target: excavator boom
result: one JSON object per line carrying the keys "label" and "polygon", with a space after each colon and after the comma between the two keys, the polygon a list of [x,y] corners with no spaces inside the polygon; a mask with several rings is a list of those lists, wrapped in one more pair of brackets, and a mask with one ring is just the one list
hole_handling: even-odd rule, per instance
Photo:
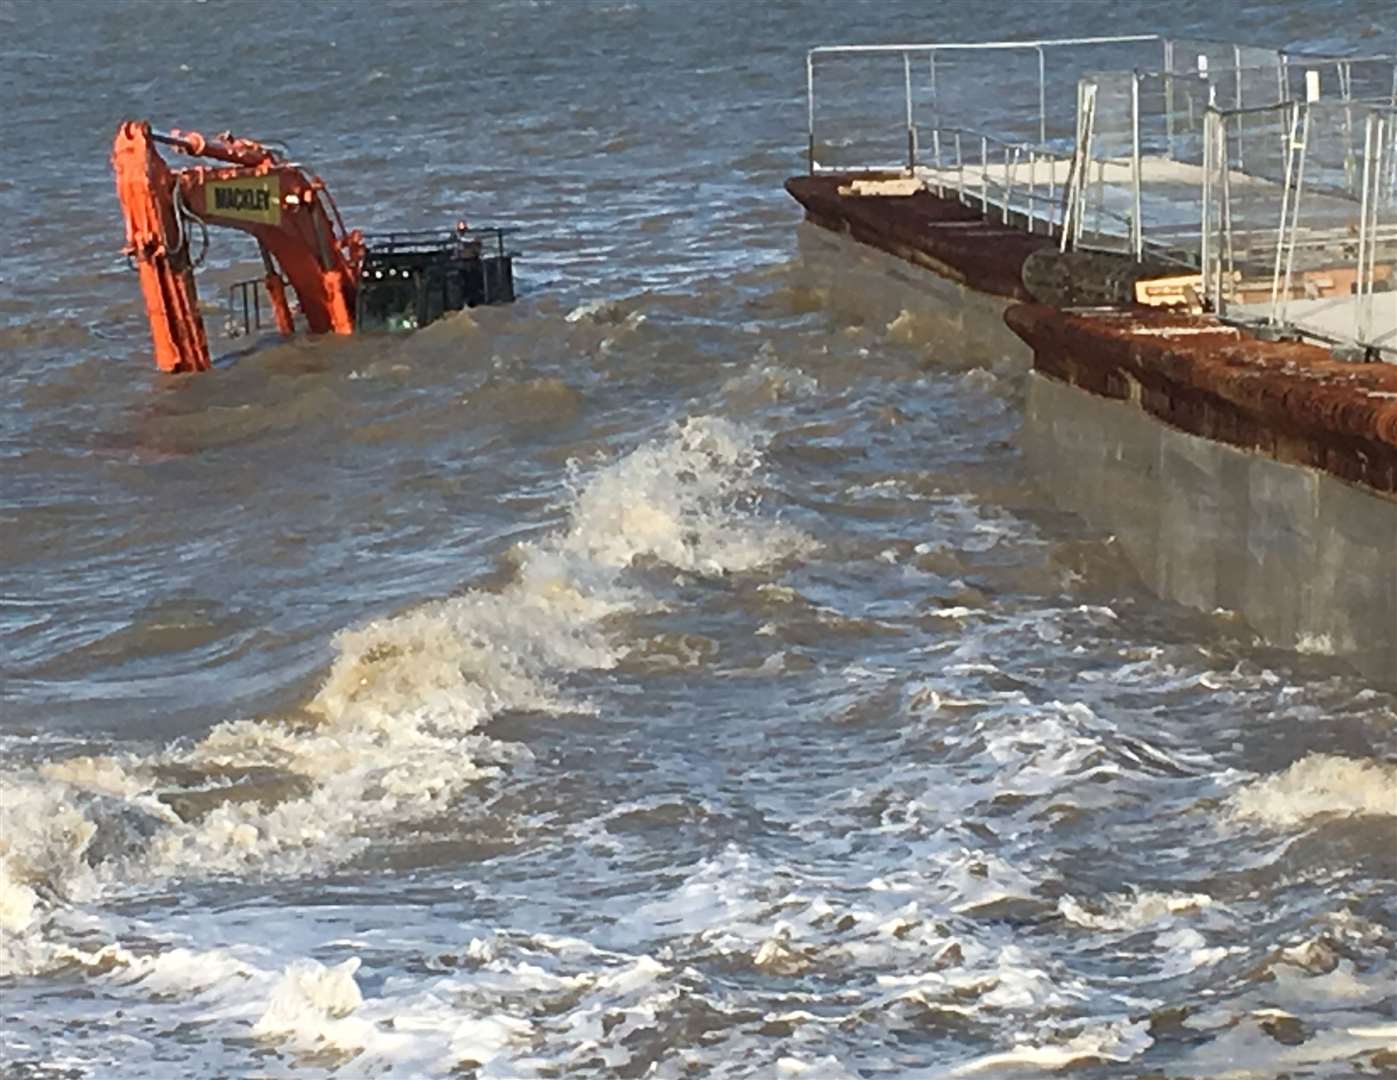
{"label": "excavator boom", "polygon": [[[390,330],[413,329],[461,307],[513,301],[512,253],[505,249],[506,228],[471,229],[461,220],[451,232],[383,233],[369,246],[360,231],[347,231],[323,182],[266,145],[226,133],[209,138],[195,132],[155,132],[146,121],[121,123],[114,141],[112,161],[126,228],[125,253],[139,272],[158,368],[171,372],[203,371],[210,367],[209,348],[193,271],[202,257],[192,254],[191,233],[214,225],[239,230],[256,238],[265,273],[260,282],[270,301],[280,333],[289,337],[295,325],[287,291],[293,290],[307,327],[314,333],[352,333],[357,327]],[[198,162],[175,168],[160,153],[161,146]],[[232,295],[254,296],[258,281],[236,284]]]}
{"label": "excavator boom", "polygon": [[[225,134],[212,139],[190,132],[155,133],[147,122],[125,122],[118,129],[111,158],[126,223],[126,253],[139,270],[158,368],[170,372],[206,370],[210,365],[207,337],[200,312],[190,242],[191,226],[223,226],[249,233],[257,239],[266,272],[264,281],[281,333],[290,335],[294,324],[285,289],[290,284],[309,327],[313,332],[352,333],[363,244],[358,232],[348,232],[325,210],[334,207],[322,182],[259,143]],[[222,163],[171,169],[157,150],[158,143],[193,157]]]}

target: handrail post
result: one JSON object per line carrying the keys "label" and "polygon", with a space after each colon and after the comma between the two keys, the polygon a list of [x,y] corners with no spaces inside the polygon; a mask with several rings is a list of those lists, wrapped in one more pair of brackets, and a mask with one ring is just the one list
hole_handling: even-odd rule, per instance
{"label": "handrail post", "polygon": [[[1230,281],[1235,268],[1235,239],[1232,212],[1232,173],[1230,155],[1231,135],[1225,124],[1218,144],[1224,168],[1220,171],[1221,189],[1218,195],[1221,241],[1218,246],[1217,257],[1219,268],[1219,284],[1224,265]],[[1238,143],[1241,139],[1240,124],[1243,116],[1239,114],[1232,118],[1238,123]],[[1222,301],[1219,294],[1219,308]]]}
{"label": "handrail post", "polygon": [[1299,149],[1299,159],[1295,174],[1295,194],[1292,207],[1285,275],[1281,300],[1283,313],[1288,311],[1293,278],[1295,254],[1298,243],[1299,220],[1302,200],[1304,178],[1311,121],[1312,106],[1307,103],[1304,107],[1304,118],[1301,127],[1301,145]]}
{"label": "handrail post", "polygon": [[1010,205],[1012,195],[1012,174],[1010,166],[1010,149],[1007,143],[1004,147],[1003,165],[1004,169],[1004,190],[1001,208],[1001,223],[1008,224]]}
{"label": "handrail post", "polygon": [[1371,326],[1371,281],[1365,282],[1369,248],[1370,174],[1375,164],[1373,160],[1373,130],[1377,115],[1369,114],[1365,128],[1364,154],[1362,164],[1362,180],[1355,288],[1358,304],[1358,317],[1356,321],[1357,336],[1360,343],[1366,343]]}
{"label": "handrail post", "polygon": [[936,50],[933,48],[928,50],[929,64],[929,88],[932,107],[933,125],[940,127],[940,112],[937,82]]}
{"label": "handrail post", "polygon": [[903,52],[904,67],[905,97],[908,160],[907,165],[909,174],[915,175],[916,163],[916,133],[913,112],[911,66],[909,52]]}
{"label": "handrail post", "polygon": [[1376,114],[1370,119],[1375,123],[1373,175],[1373,195],[1370,206],[1370,219],[1367,275],[1367,300],[1369,308],[1369,324],[1368,335],[1375,345],[1374,330],[1371,324],[1371,311],[1375,277],[1380,197],[1382,177],[1384,148],[1389,145],[1388,127],[1391,122],[1391,115]]}
{"label": "handrail post", "polygon": [[989,178],[988,155],[988,141],[986,136],[981,135],[980,142],[981,188],[982,216],[988,216],[988,200]]}
{"label": "handrail post", "polygon": [[957,184],[958,198],[961,203],[965,202],[964,169],[960,130],[956,129],[954,133],[954,140],[957,168]]}
{"label": "handrail post", "polygon": [[1164,42],[1164,75],[1166,134],[1169,160],[1175,160],[1174,139],[1174,86],[1173,82],[1174,42],[1167,38]]}
{"label": "handrail post", "polygon": [[[1243,93],[1243,81],[1240,45],[1234,44],[1235,101],[1234,106],[1238,109],[1244,108]],[[1239,115],[1237,119],[1238,132],[1237,145],[1239,171],[1245,171],[1244,147],[1245,143],[1245,120]]]}
{"label": "handrail post", "polygon": [[811,49],[807,54],[807,121],[808,143],[808,173],[813,176],[816,170],[815,151],[815,115],[814,92],[814,53]]}
{"label": "handrail post", "polygon": [[[1077,204],[1074,222],[1074,245],[1080,242],[1083,234],[1091,183],[1090,176],[1091,153],[1094,131],[1098,86],[1094,81],[1086,85],[1083,101],[1084,110],[1083,131],[1080,149],[1081,167],[1077,180]],[[1104,162],[1098,172],[1098,182],[1102,185],[1104,198]]]}
{"label": "handrail post", "polygon": [[1078,168],[1081,157],[1084,126],[1085,88],[1083,80],[1078,80],[1075,125],[1075,137],[1068,172],[1064,182],[1062,206],[1062,229],[1059,241],[1059,251],[1066,252],[1072,245],[1072,233],[1075,227],[1076,211],[1075,185],[1078,181]]}
{"label": "handrail post", "polygon": [[1220,234],[1213,257],[1216,265],[1216,273],[1214,279],[1214,311],[1220,314],[1224,311],[1223,276],[1224,239],[1228,248],[1232,245],[1230,207],[1230,178],[1229,133],[1226,117],[1220,114],[1218,123],[1215,129],[1216,139],[1213,147],[1215,174],[1214,202],[1217,208]]}
{"label": "handrail post", "polygon": [[1290,114],[1289,132],[1286,141],[1286,150],[1280,219],[1277,232],[1276,253],[1274,262],[1270,320],[1272,325],[1279,325],[1279,314],[1281,275],[1286,234],[1286,221],[1292,184],[1300,106],[1292,102],[1289,110]]}
{"label": "handrail post", "polygon": [[1046,143],[1046,65],[1043,47],[1039,44],[1036,48],[1038,60],[1039,94],[1039,106],[1040,114],[1039,137],[1040,143]]}
{"label": "handrail post", "polygon": [[1133,255],[1136,261],[1143,261],[1144,231],[1142,215],[1142,195],[1140,121],[1140,74],[1137,69],[1132,75],[1131,84],[1132,160],[1132,190],[1133,206],[1131,228],[1131,241]]}
{"label": "handrail post", "polygon": [[[1215,138],[1215,128],[1221,118],[1213,109],[1204,112],[1203,169],[1200,245],[1200,268],[1202,276],[1201,301],[1210,295],[1212,270],[1210,237],[1212,226],[1213,150]],[[1221,311],[1214,307],[1215,314],[1222,315]]]}
{"label": "handrail post", "polygon": [[1029,173],[1027,207],[1027,225],[1030,235],[1035,231],[1037,165],[1037,149],[1029,148]]}

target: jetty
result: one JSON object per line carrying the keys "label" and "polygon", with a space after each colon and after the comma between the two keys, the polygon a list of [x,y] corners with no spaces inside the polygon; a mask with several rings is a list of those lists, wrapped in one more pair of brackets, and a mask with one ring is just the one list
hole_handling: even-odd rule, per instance
{"label": "jetty", "polygon": [[1391,56],[1320,56],[1225,42],[1134,35],[1056,40],[828,46],[807,54],[807,172],[785,183],[812,224],[919,269],[927,303],[952,330],[942,347],[992,350],[997,362],[1026,370],[1024,454],[1059,504],[1115,535],[1147,585],[1162,596],[1201,609],[1234,611],[1271,645],[1338,656],[1382,686],[1397,686],[1397,61]]}

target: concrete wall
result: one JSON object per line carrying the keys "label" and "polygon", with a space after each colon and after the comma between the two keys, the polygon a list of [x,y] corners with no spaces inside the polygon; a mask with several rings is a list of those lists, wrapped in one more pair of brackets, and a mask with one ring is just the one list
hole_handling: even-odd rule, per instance
{"label": "concrete wall", "polygon": [[795,286],[819,291],[819,305],[848,320],[888,328],[889,336],[925,344],[933,368],[985,367],[1027,383],[1022,444],[1027,460],[1056,504],[1080,514],[1100,530],[1115,534],[1147,585],[1157,594],[1196,608],[1233,610],[1273,645],[1343,657],[1377,685],[1397,688],[1397,503],[1305,466],[1287,464],[1171,428],[1131,403],[1105,399],[1032,371],[1032,351],[1002,320],[1009,301],[974,289],[807,221],[798,230],[800,259],[792,272]]}
{"label": "concrete wall", "polygon": [[1146,583],[1160,595],[1202,610],[1222,608],[1236,612],[1272,645],[1341,656],[1380,687],[1397,687],[1397,504],[1314,469],[1286,464],[1170,428],[1129,402],[1104,399],[1036,372],[1029,376],[1023,437],[1024,454],[1058,504],[1080,514],[1098,528],[1115,534]]}

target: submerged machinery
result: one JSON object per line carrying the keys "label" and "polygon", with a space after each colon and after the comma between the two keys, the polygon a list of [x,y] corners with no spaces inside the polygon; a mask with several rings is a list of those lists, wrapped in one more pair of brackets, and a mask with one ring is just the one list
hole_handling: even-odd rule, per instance
{"label": "submerged machinery", "polygon": [[[232,285],[227,301],[230,334],[250,333],[262,325],[261,295],[265,294],[277,330],[286,337],[296,332],[296,321],[287,287],[293,292],[306,328],[315,333],[414,329],[467,306],[511,302],[514,298],[512,262],[504,228],[468,228],[463,221],[447,230],[369,234],[347,229],[324,182],[267,145],[226,133],[209,139],[195,132],[155,132],[147,122],[127,121],[118,128],[111,158],[126,225],[126,254],[140,275],[157,367],[169,373],[209,369],[210,355],[194,275],[207,247],[207,226],[234,228],[255,237],[265,272],[262,277]],[[173,168],[157,150],[158,145],[212,163]]]}

